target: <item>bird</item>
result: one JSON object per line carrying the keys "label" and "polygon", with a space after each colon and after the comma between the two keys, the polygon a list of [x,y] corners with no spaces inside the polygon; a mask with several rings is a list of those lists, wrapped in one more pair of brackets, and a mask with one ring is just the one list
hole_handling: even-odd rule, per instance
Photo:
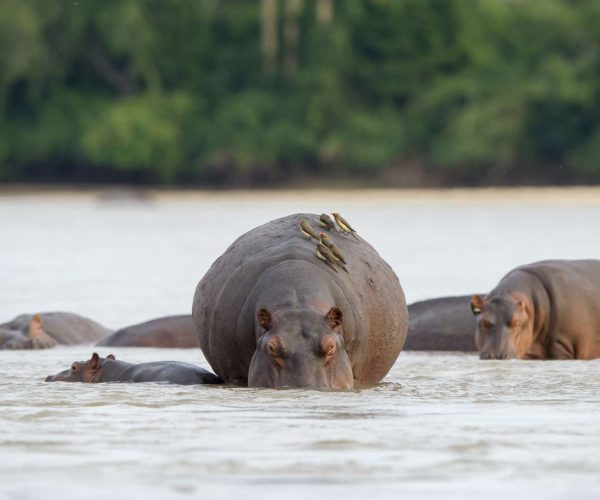
{"label": "bird", "polygon": [[333,245],[333,243],[332,241],[327,234],[326,234],[322,232],[320,233],[319,234],[320,242],[326,246],[327,248],[331,249],[331,245]]}
{"label": "bird", "polygon": [[300,223],[300,228],[302,233],[305,238],[309,239],[313,238],[318,241],[319,240],[319,236],[311,226],[307,220],[303,219]]}
{"label": "bird", "polygon": [[342,231],[343,232],[350,234],[356,238],[358,241],[358,238],[356,234],[356,232],[348,222],[338,213],[331,213],[334,217],[336,222]]}
{"label": "bird", "polygon": [[330,252],[341,262],[345,265],[347,263],[344,256],[341,251],[336,245],[332,243],[332,244],[329,248]]}
{"label": "bird", "polygon": [[345,258],[340,249],[335,245],[331,239],[327,234],[319,232],[320,242],[326,246],[336,258],[344,264],[346,264]]}
{"label": "bird", "polygon": [[320,225],[328,230],[332,230],[336,231],[336,229],[335,225],[333,221],[327,214],[323,213],[319,216],[319,223]]}
{"label": "bird", "polygon": [[331,267],[334,271],[338,272],[335,266],[336,262],[335,259],[327,247],[321,243],[318,243],[316,253],[317,257]]}
{"label": "bird", "polygon": [[340,266],[345,272],[349,272],[348,271],[344,263],[339,260],[338,258],[333,255],[329,248],[322,243],[317,243],[317,256],[327,261],[336,271],[335,266],[336,264]]}

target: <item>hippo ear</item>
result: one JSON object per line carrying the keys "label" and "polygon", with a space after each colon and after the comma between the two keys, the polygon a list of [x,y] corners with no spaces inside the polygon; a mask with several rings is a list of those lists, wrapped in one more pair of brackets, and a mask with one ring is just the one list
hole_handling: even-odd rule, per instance
{"label": "hippo ear", "polygon": [[258,324],[266,330],[267,330],[271,329],[272,325],[272,318],[271,313],[267,310],[268,309],[262,308],[258,311],[257,316],[257,320]]}
{"label": "hippo ear", "polygon": [[328,324],[330,328],[334,329],[341,324],[343,316],[342,311],[337,307],[332,307],[326,315],[326,319]]}
{"label": "hippo ear", "polygon": [[100,366],[100,359],[98,354],[94,352],[89,362],[90,364],[90,368],[93,370],[97,370]]}
{"label": "hippo ear", "polygon": [[474,315],[481,313],[481,311],[484,305],[484,299],[479,295],[477,294],[472,297],[471,302],[471,309]]}
{"label": "hippo ear", "polygon": [[112,354],[110,354],[106,356],[106,360],[107,359],[115,360],[116,359],[114,355]]}

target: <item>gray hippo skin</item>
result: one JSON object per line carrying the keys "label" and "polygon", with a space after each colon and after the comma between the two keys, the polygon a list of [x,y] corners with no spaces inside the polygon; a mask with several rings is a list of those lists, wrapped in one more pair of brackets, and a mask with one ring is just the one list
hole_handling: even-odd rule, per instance
{"label": "gray hippo skin", "polygon": [[0,325],[0,329],[15,331],[20,331],[27,336],[31,321],[38,316],[41,318],[41,322],[44,332],[57,344],[72,345],[95,342],[112,333],[112,330],[106,328],[93,320],[71,313],[63,312],[47,312],[38,314],[23,314],[18,316],[10,322]]}
{"label": "gray hippo skin", "polygon": [[101,346],[118,346],[172,348],[199,348],[199,342],[194,330],[193,323],[191,315],[180,315],[178,316],[172,316],[156,319],[117,330],[115,333],[99,341],[96,345]]}
{"label": "gray hippo skin", "polygon": [[124,382],[128,383],[159,382],[183,385],[206,384],[219,384],[223,381],[212,373],[200,367],[187,363],[175,361],[162,361],[134,364],[116,360],[112,354],[104,358],[99,357],[97,353],[93,353],[91,359],[87,361],[74,362],[69,369],[63,371],[53,376],[48,376],[45,380],[49,382],[63,381],[68,382],[100,383],[107,382]]}
{"label": "gray hippo skin", "polygon": [[477,320],[476,341],[482,359],[592,359],[600,357],[600,260],[548,260],[518,267],[504,276],[496,287],[484,297],[475,294],[472,299],[471,308]]}
{"label": "gray hippo skin", "polygon": [[33,342],[30,337],[19,330],[9,330],[4,328],[0,328],[0,349],[12,350],[21,349],[33,349]]}
{"label": "gray hippo skin", "polygon": [[317,258],[315,241],[303,238],[298,224],[305,218],[315,229],[319,228],[319,216],[312,214],[296,214],[269,222],[242,235],[215,262],[199,283],[195,292],[192,315],[202,350],[215,372],[229,383],[259,387],[351,388],[355,384],[371,384],[379,382],[387,373],[397,358],[405,341],[407,329],[407,313],[404,295],[398,279],[390,267],[365,240],[330,231],[328,235],[345,255],[349,272],[333,268]]}
{"label": "gray hippo skin", "polygon": [[42,323],[41,315],[37,314],[30,317],[29,321],[23,325],[19,323],[15,324],[7,324],[0,326],[0,349],[43,349],[53,347],[58,343],[44,330]]}
{"label": "gray hippo skin", "polygon": [[478,350],[475,341],[475,333],[476,321],[472,313],[470,306],[472,295],[445,297],[437,298],[421,301],[408,305],[409,321],[408,334],[403,350],[426,351],[449,351],[474,352]]}

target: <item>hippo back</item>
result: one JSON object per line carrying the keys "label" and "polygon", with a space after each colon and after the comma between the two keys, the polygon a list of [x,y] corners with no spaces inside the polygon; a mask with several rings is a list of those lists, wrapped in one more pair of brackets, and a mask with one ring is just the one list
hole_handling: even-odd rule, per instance
{"label": "hippo back", "polygon": [[314,289],[315,303],[326,293],[337,301],[344,315],[344,344],[352,365],[355,381],[366,383],[377,383],[388,372],[401,350],[406,337],[408,315],[404,295],[398,279],[391,268],[367,242],[333,232],[327,233],[345,255],[349,272],[336,272],[316,257],[315,243],[302,237],[298,226],[302,219],[307,219],[315,229],[319,228],[317,214],[294,214],[262,225],[241,236],[215,262],[196,287],[193,306],[193,319],[202,350],[215,372],[227,381],[244,384],[247,380],[248,368],[256,347],[254,307],[259,297],[256,285],[267,271],[274,287],[282,285],[276,278],[281,268],[280,276],[291,289],[310,290],[311,282],[328,283],[328,290]]}
{"label": "hippo back", "polygon": [[408,306],[409,318],[409,329],[404,350],[445,351],[453,351],[472,352],[477,351],[475,340],[476,321],[470,307],[471,295],[436,298],[414,303]]}
{"label": "hippo back", "polygon": [[97,346],[120,346],[143,347],[170,348],[195,348],[199,347],[198,339],[195,334],[191,315],[179,315],[160,318],[123,328],[97,342]]}

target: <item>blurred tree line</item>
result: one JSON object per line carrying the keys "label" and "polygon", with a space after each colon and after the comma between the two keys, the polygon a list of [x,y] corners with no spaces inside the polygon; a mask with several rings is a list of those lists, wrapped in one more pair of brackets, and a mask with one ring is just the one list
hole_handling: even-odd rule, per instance
{"label": "blurred tree line", "polygon": [[465,184],[599,182],[600,176],[600,0],[313,0],[1,0],[0,13],[0,179],[6,181],[55,181],[233,185],[283,183],[304,177],[369,179],[385,183],[434,184]]}

